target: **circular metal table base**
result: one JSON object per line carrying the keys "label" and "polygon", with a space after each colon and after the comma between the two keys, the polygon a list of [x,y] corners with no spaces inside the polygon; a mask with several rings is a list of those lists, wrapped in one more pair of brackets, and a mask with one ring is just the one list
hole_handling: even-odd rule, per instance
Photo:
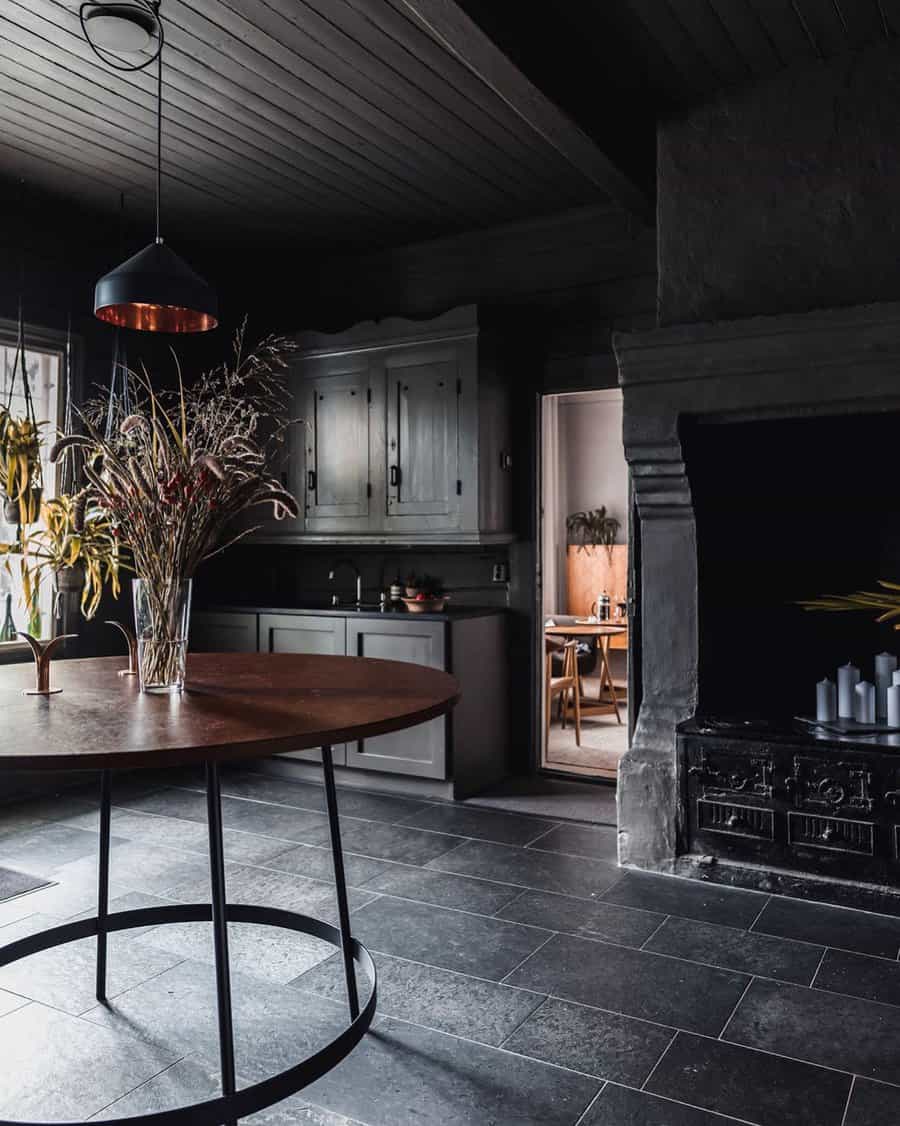
{"label": "circular metal table base", "polygon": [[[364,971],[371,984],[370,996],[358,1016],[335,1038],[303,1061],[274,1076],[232,1094],[184,1107],[142,1115],[103,1120],[105,1126],[214,1126],[248,1116],[281,1101],[327,1073],[349,1054],[368,1029],[376,1011],[376,969],[369,951],[353,938],[352,951],[354,964]],[[228,922],[258,924],[283,928],[307,934],[341,948],[341,934],[338,928],[319,920],[292,912],[269,907],[228,904],[225,911]],[[107,930],[111,932],[149,926],[186,922],[211,922],[213,917],[212,904],[191,904],[135,909],[107,915]],[[97,917],[58,926],[16,941],[0,948],[0,967],[45,950],[99,934]],[[67,1126],[62,1122],[27,1122],[0,1119],[0,1126]]]}

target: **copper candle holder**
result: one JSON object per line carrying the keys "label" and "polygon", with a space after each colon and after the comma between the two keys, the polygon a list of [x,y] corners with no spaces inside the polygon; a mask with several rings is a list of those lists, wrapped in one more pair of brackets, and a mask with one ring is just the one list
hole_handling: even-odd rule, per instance
{"label": "copper candle holder", "polygon": [[50,664],[53,653],[59,644],[66,640],[78,636],[74,634],[59,635],[48,642],[44,643],[27,633],[18,630],[18,635],[28,643],[32,651],[35,662],[37,683],[36,688],[23,690],[24,695],[41,695],[45,696],[62,693],[63,688],[50,688]]}
{"label": "copper candle holder", "polygon": [[116,620],[106,620],[104,624],[115,627],[122,633],[126,640],[128,647],[129,665],[127,669],[118,670],[118,675],[122,677],[138,675],[138,648],[136,636],[127,626]]}

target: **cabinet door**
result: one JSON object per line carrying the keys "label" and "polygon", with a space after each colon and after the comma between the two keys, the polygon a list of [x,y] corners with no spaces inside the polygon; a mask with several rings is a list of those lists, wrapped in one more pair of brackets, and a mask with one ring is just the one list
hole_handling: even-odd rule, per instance
{"label": "cabinet door", "polygon": [[[398,773],[427,778],[445,778],[447,773],[447,718],[440,717],[413,728],[360,741],[347,746],[346,763],[348,767]],[[351,655],[406,661],[441,669],[445,668],[445,625],[438,621],[417,622],[411,615],[408,620],[352,619],[347,621],[347,652]]]}
{"label": "cabinet door", "polygon": [[460,475],[459,402],[462,391],[459,369],[459,345],[447,344],[412,350],[392,352],[383,356],[386,384],[387,430],[387,525],[389,530],[441,529],[458,527],[462,484]]}
{"label": "cabinet door", "polygon": [[305,479],[304,484],[307,531],[366,531],[369,525],[371,484],[370,459],[370,390],[368,353],[349,356],[315,358],[306,362],[304,388]]}
{"label": "cabinet door", "polygon": [[[345,618],[334,616],[275,614],[264,614],[259,616],[259,647],[261,652],[339,655],[345,654]],[[309,761],[321,761],[320,750],[307,750],[287,753],[286,757]],[[344,765],[346,756],[346,749],[344,743],[333,746],[333,759],[336,764]]]}
{"label": "cabinet door", "polygon": [[189,642],[190,650],[196,652],[256,652],[258,647],[258,615],[250,613],[228,612],[206,612],[198,611],[191,615]]}

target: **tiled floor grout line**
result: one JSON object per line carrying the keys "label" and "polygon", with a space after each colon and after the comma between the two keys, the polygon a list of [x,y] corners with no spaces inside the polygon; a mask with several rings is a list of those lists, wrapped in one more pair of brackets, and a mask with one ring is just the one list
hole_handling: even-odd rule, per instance
{"label": "tiled floor grout line", "polygon": [[534,843],[550,833],[561,827],[561,823],[556,823],[538,833],[533,839],[523,843],[522,847],[528,848],[533,846]]}
{"label": "tiled floor grout line", "polygon": [[514,967],[506,974],[500,980],[499,984],[507,985],[507,980],[511,975],[519,970],[528,960],[534,956],[548,944],[554,937],[558,937],[558,932],[552,930],[543,941]]}
{"label": "tiled floor grout line", "polygon": [[[718,1111],[713,1111],[698,1104],[691,1104],[667,1095],[660,1094],[656,1092],[644,1092],[660,1100],[690,1109],[700,1111],[713,1116],[714,1122],[720,1118],[725,1126],[735,1125],[736,1126],[760,1126],[761,1123],[728,1115]],[[613,1085],[620,1086],[629,1090],[640,1092],[644,1091],[644,1088],[637,1088],[629,1084],[615,1081]]]}
{"label": "tiled floor grout line", "polygon": [[608,1084],[607,1081],[603,1081],[600,1088],[593,1097],[575,1122],[573,1126],[582,1126],[586,1121],[588,1115],[599,1099]]}
{"label": "tiled floor grout line", "polygon": [[849,1088],[843,1114],[841,1120],[840,1126],[845,1126],[851,1103],[857,1077],[855,1074],[851,1080],[850,1088]]}
{"label": "tiled floor grout line", "polygon": [[830,948],[826,945],[819,960],[814,973],[807,987],[811,989],[816,988],[815,983],[829,949]]}
{"label": "tiled floor grout line", "polygon": [[157,1072],[143,1080],[134,1087],[122,1093],[110,1102],[99,1108],[84,1121],[93,1121],[97,1120],[97,1116],[102,1114],[109,1109],[122,1100],[160,1077],[185,1060],[189,1058],[189,1055],[183,1055]]}
{"label": "tiled floor grout line", "polygon": [[756,924],[759,920],[769,904],[771,900],[771,896],[768,896],[754,919],[746,928],[747,932],[752,932]]}
{"label": "tiled floor grout line", "polygon": [[533,1063],[538,1063],[556,1070],[590,1079],[598,1083],[605,1082],[601,1076],[532,1056],[504,1047],[487,1044],[458,1033],[423,1024],[398,1016],[385,1014],[385,1019],[403,1024],[412,1027],[428,1030],[480,1048],[486,1048],[506,1054]]}
{"label": "tiled floor grout line", "polygon": [[667,913],[662,920],[647,937],[638,949],[642,951],[646,949],[647,945],[656,935],[669,920],[672,917]]}
{"label": "tiled floor grout line", "polygon": [[755,977],[751,977],[741,994],[736,1004],[735,1004],[716,1039],[721,1041],[728,1027],[735,1015],[737,1011],[753,984]]}
{"label": "tiled floor grout line", "polygon": [[645,1079],[639,1090],[644,1091],[655,1073],[666,1054],[668,1053],[678,1036],[680,1030],[676,1030],[645,1078]]}
{"label": "tiled floor grout line", "polygon": [[[544,1000],[553,995],[523,986],[505,984],[502,980],[493,979],[465,971],[452,969],[405,956],[370,948],[372,954],[398,961],[407,962],[413,965],[442,972],[456,977],[465,978],[519,992],[531,994]],[[329,995],[321,993],[307,985],[302,985],[303,977],[321,967],[325,961],[334,961],[342,956],[338,949],[321,962],[311,967],[287,983],[287,986],[326,997]],[[595,1008],[595,1006],[581,1005],[587,1008]],[[574,1004],[581,1004],[577,1002],[570,1002]],[[599,1010],[611,1012],[613,1010]]]}
{"label": "tiled floor grout line", "polygon": [[[497,1047],[505,1047],[512,1038],[531,1018],[536,1016],[551,998],[545,994],[542,1000],[537,1003],[534,1008],[521,1019],[501,1040]],[[511,986],[504,986],[504,988],[516,988]]]}

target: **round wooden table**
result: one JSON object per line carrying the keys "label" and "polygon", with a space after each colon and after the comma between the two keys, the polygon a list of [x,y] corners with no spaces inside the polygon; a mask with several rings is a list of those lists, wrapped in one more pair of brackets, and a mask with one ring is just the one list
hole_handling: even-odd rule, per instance
{"label": "round wooden table", "polygon": [[[609,664],[609,645],[611,638],[627,632],[627,628],[611,622],[582,623],[562,624],[544,627],[544,634],[549,637],[595,639],[600,661],[600,688],[601,696],[600,700],[587,699],[582,695],[580,702],[581,715],[594,715],[615,713],[618,724],[622,723],[618,700],[613,681]],[[610,700],[606,701],[601,698],[604,690],[610,694]]]}
{"label": "round wooden table", "polygon": [[[376,1008],[376,976],[372,957],[351,934],[331,746],[411,727],[448,712],[460,698],[457,680],[445,672],[407,663],[351,657],[278,654],[190,654],[184,693],[175,695],[142,694],[134,677],[119,677],[121,657],[55,662],[51,678],[62,694],[50,696],[23,695],[34,684],[34,667],[27,664],[0,667],[0,713],[3,717],[0,770],[101,770],[98,916],[59,926],[0,948],[0,966],[52,947],[92,936],[97,938],[97,999],[105,1005],[108,932],[176,922],[213,921],[222,1096],[191,1106],[135,1117],[105,1120],[108,1126],[222,1126],[270,1106],[322,1076],[349,1053],[370,1026]],[[293,912],[268,907],[228,904],[226,897],[219,764],[320,747],[335,876],[339,927]],[[282,927],[321,938],[342,950],[351,1022],[334,1040],[284,1072],[240,1090],[236,1090],[227,927],[227,921]],[[108,913],[112,771],[201,764],[205,764],[212,903],[157,907]],[[366,1004],[360,1009],[354,966],[366,973],[372,987]]]}

